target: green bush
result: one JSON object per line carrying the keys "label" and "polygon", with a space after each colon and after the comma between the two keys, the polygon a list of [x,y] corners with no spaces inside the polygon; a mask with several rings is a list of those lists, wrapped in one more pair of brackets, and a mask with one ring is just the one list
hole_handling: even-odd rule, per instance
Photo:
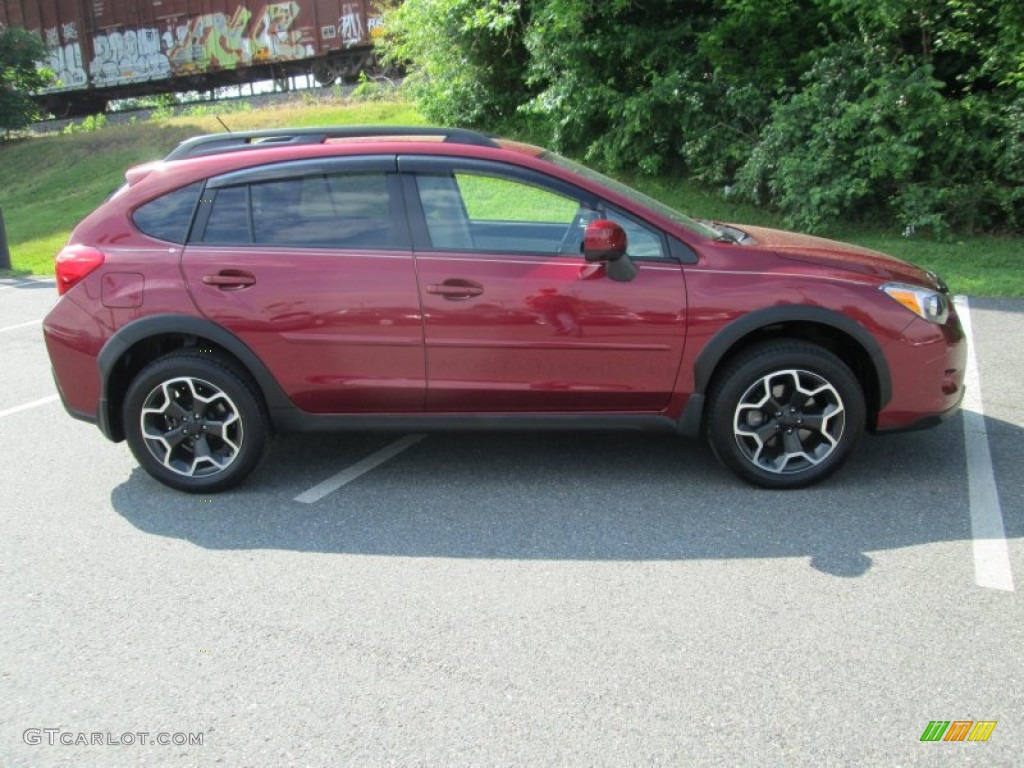
{"label": "green bush", "polygon": [[927,228],[941,237],[953,231],[1020,227],[1021,218],[1024,124],[1020,121],[1023,98],[1007,102],[1001,93],[975,94],[962,99],[947,99],[932,67],[907,56],[892,62],[882,49],[867,49],[860,45],[833,46],[805,75],[802,90],[775,105],[770,120],[739,175],[738,192],[749,199],[781,209],[791,226],[813,231],[838,218],[886,217],[895,225],[910,231]]}
{"label": "green bush", "polygon": [[791,225],[813,231],[837,219],[877,219],[902,230],[928,229],[941,236],[956,230],[1020,231],[1024,226],[1024,3],[980,0],[692,0],[682,8],[672,0],[606,0],[409,0],[385,15],[387,57],[410,66],[407,86],[430,121],[512,131],[608,168],[644,174],[680,172],[706,184],[731,184],[744,199],[781,210]]}
{"label": "green bush", "polygon": [[364,71],[360,71],[357,84],[350,94],[350,99],[361,101],[381,101],[393,97],[395,93],[394,83],[386,77],[369,77]]}
{"label": "green bush", "polygon": [[89,115],[78,123],[70,123],[64,127],[61,133],[65,135],[69,135],[79,133],[88,133],[100,130],[107,125],[107,120],[105,114]]}
{"label": "green bush", "polygon": [[803,88],[788,99],[775,103],[770,120],[739,175],[738,192],[757,202],[769,202],[785,212],[792,225],[810,230],[853,210],[874,208],[897,193],[902,185],[914,182],[914,171],[924,155],[923,146],[936,128],[934,118],[942,108],[942,97],[928,67],[915,67],[909,62],[890,63],[881,51],[864,50],[859,46],[836,46],[818,61],[804,77]]}
{"label": "green bush", "polygon": [[428,119],[441,124],[497,124],[512,118],[528,94],[525,79],[526,52],[523,43],[523,33],[528,21],[527,0],[408,0],[384,13],[384,23],[387,35],[378,45],[385,63],[400,66],[411,65],[404,87],[416,99],[421,110]]}

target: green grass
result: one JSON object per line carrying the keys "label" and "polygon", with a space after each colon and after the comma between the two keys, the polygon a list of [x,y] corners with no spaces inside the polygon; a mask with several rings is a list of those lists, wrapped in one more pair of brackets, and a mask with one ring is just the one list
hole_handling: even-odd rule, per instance
{"label": "green grass", "polygon": [[975,236],[955,239],[950,242],[938,242],[925,237],[906,238],[896,235],[860,230],[840,230],[829,234],[834,237],[863,245],[889,254],[932,271],[944,278],[954,293],[978,296],[1003,296],[1024,297],[1024,237]]}
{"label": "green grass", "polygon": [[517,221],[559,223],[570,224],[579,206],[577,201],[542,189],[500,179],[472,174],[456,174],[460,192],[470,220],[493,221]]}
{"label": "green grass", "polygon": [[[162,157],[185,137],[224,130],[213,115],[201,114],[104,128],[93,132],[30,138],[0,147],[0,203],[7,227],[13,269],[4,275],[51,274],[53,257],[67,239],[73,226],[121,184],[128,166]],[[1024,237],[966,236],[950,242],[937,242],[927,237],[903,238],[894,223],[886,227],[837,227],[823,235],[877,249],[937,272],[945,278],[954,292],[990,296],[1024,296]],[[297,103],[263,109],[232,111],[222,117],[233,131],[274,127],[349,124],[417,125],[426,122],[413,107],[403,102],[383,101],[320,105]],[[776,227],[783,227],[780,217],[767,210],[737,203],[716,190],[706,190],[684,179],[668,177],[642,178],[623,179],[644,191],[695,217]],[[480,189],[483,202],[499,193]]]}

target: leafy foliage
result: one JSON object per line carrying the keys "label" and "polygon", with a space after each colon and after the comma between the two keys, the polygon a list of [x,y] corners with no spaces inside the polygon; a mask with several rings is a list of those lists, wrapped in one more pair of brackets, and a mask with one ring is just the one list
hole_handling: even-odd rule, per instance
{"label": "leafy foliage", "polygon": [[454,124],[483,124],[512,118],[523,99],[526,58],[523,37],[529,18],[527,0],[408,0],[402,4],[388,9],[385,15],[387,35],[378,45],[386,62],[397,65],[414,64],[405,83],[427,117],[435,122]]}
{"label": "leafy foliage", "polygon": [[45,58],[46,48],[41,38],[20,28],[0,28],[0,130],[8,132],[22,128],[38,117],[38,109],[30,94],[35,90],[45,87],[53,81],[54,75],[50,70],[37,68],[37,62]]}
{"label": "leafy foliage", "polygon": [[524,106],[525,113],[549,126],[552,143],[560,149],[577,152],[609,167],[637,167],[648,174],[657,172],[680,151],[679,117],[686,114],[698,121],[704,120],[709,86],[691,87],[699,72],[685,41],[694,39],[694,23],[702,19],[698,13],[665,20],[670,1],[634,4],[620,0],[596,4],[586,0],[553,0],[538,4],[525,40],[529,52],[528,83],[540,91]]}
{"label": "leafy foliage", "polygon": [[739,191],[758,201],[768,199],[788,213],[793,224],[806,229],[818,229],[821,223],[849,211],[874,208],[914,181],[916,169],[923,156],[922,142],[939,131],[935,117],[941,112],[942,98],[928,68],[914,68],[902,63],[893,64],[877,51],[865,51],[859,46],[836,46],[812,67],[804,79],[804,88],[787,100],[777,103],[756,147],[741,171]]}
{"label": "leafy foliage", "polygon": [[91,115],[78,122],[74,122],[70,123],[63,128],[61,133],[66,135],[77,133],[87,133],[97,131],[103,129],[107,124],[107,120],[104,114]]}
{"label": "leafy foliage", "polygon": [[678,170],[703,183],[731,185],[744,199],[781,210],[790,224],[813,231],[836,219],[879,219],[903,230],[929,228],[941,236],[956,230],[1022,230],[1024,218],[1024,4],[992,0],[720,0],[651,0],[642,4],[627,0],[409,0],[386,16],[389,56],[412,64],[412,91],[429,120],[517,131],[610,168],[652,174]]}

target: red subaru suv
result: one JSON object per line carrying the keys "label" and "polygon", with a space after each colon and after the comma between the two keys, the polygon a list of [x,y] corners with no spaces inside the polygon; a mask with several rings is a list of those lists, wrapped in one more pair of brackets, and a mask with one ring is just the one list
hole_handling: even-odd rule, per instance
{"label": "red subaru suv", "polygon": [[697,221],[552,152],[459,129],[347,127],[278,130],[202,136],[185,141],[160,161],[127,170],[127,183],[77,227],[55,262],[60,299],[43,323],[49,353],[63,402],[71,415],[96,424],[108,439],[127,441],[140,464],[157,480],[184,491],[207,492],[233,487],[257,466],[271,431],[482,428],[642,428],[705,437],[722,464],[747,481],[767,488],[794,488],[817,482],[841,466],[864,431],[885,432],[930,427],[956,411],[963,394],[965,339],[944,284],[934,275],[883,254],[829,240],[757,227]]}

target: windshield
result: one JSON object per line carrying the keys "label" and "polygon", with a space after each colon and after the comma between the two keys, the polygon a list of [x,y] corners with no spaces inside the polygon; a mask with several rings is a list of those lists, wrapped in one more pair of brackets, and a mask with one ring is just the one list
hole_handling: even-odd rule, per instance
{"label": "windshield", "polygon": [[711,239],[717,239],[721,235],[711,227],[687,216],[653,198],[618,181],[551,151],[545,151],[540,158],[609,188],[626,198],[643,206],[698,234]]}

